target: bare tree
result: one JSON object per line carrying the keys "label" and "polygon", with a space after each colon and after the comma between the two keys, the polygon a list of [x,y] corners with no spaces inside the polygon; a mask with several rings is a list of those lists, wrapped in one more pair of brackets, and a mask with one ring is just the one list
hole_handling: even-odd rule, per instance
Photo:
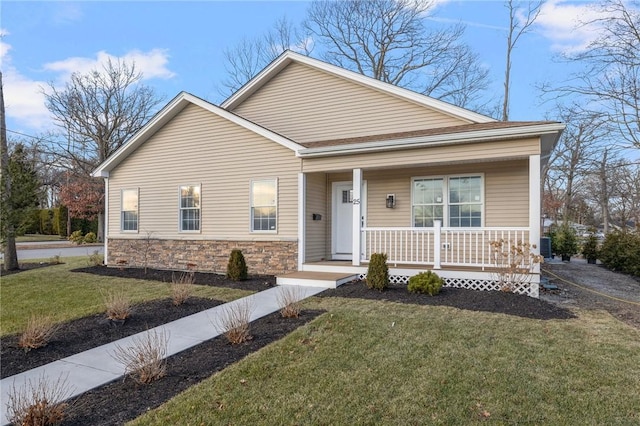
{"label": "bare tree", "polygon": [[229,48],[224,48],[223,53],[227,78],[221,82],[220,94],[226,97],[235,92],[258,73],[268,64],[286,50],[293,49],[307,55],[311,52],[312,47],[302,29],[298,28],[284,16],[276,21],[271,29],[261,36],[252,38],[244,38],[237,44]]}
{"label": "bare tree", "polygon": [[540,13],[543,1],[537,1],[535,2],[529,1],[525,10],[521,13],[522,10],[516,6],[521,3],[513,0],[508,0],[504,3],[509,12],[509,26],[507,38],[506,61],[504,87],[504,96],[502,108],[502,121],[508,121],[509,117],[509,107],[511,83],[512,54],[521,36],[530,31],[532,26]]}
{"label": "bare tree", "polygon": [[322,58],[333,64],[385,82],[414,90],[427,95],[457,103],[462,106],[476,99],[478,94],[486,88],[488,72],[479,65],[477,58],[462,41],[465,26],[459,25],[441,29],[426,28],[426,19],[433,9],[433,2],[408,0],[366,0],[338,1],[322,0],[313,2],[308,11],[305,26],[314,37],[314,42],[323,48]]}
{"label": "bare tree", "polygon": [[7,201],[11,198],[12,189],[11,180],[9,174],[9,157],[6,130],[6,124],[3,88],[2,74],[0,71],[0,140],[1,160],[0,175],[2,178],[2,195],[1,199],[2,211],[2,237],[4,248],[4,264],[5,270],[13,270],[19,268],[15,239],[15,228],[13,222],[5,219],[10,208]]}
{"label": "bare tree", "polygon": [[[52,113],[57,125],[64,131],[65,141],[58,143],[52,148],[59,159],[59,163],[81,176],[89,177],[92,171],[112,154],[140,129],[151,117],[162,99],[156,95],[152,88],[141,83],[142,74],[136,70],[135,64],[130,65],[123,61],[109,61],[99,70],[95,70],[86,74],[74,73],[63,89],[58,89],[52,82],[47,90],[43,89],[47,108]],[[102,239],[104,216],[102,212],[98,216],[98,238]]]}
{"label": "bare tree", "polygon": [[606,0],[596,8],[600,17],[580,24],[599,36],[588,45],[587,49],[574,54],[564,54],[564,60],[581,64],[582,70],[575,73],[563,84],[557,87],[542,87],[547,93],[551,92],[558,96],[575,95],[582,96],[591,108],[603,111],[608,115],[608,119],[628,145],[640,148],[640,1]]}

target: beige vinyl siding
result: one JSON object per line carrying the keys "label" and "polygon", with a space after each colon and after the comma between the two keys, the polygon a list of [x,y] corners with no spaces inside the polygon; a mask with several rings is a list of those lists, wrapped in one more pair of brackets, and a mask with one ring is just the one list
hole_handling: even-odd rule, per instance
{"label": "beige vinyl siding", "polygon": [[488,161],[494,161],[500,159],[506,159],[523,158],[540,153],[540,145],[538,137],[511,141],[498,141],[479,143],[451,145],[409,150],[385,151],[371,153],[312,158],[303,158],[303,172],[308,173],[319,171],[343,171],[355,168],[361,168],[365,169],[375,167],[385,168],[414,166],[444,163],[451,164],[463,162]]}
{"label": "beige vinyl siding", "polygon": [[[364,177],[368,187],[367,227],[412,227],[411,209],[412,205],[411,180],[415,177],[456,176],[477,173],[484,175],[485,202],[484,207],[484,223],[486,227],[507,226],[528,226],[529,193],[528,180],[528,161],[523,160],[464,165],[412,168],[408,169],[364,171]],[[396,194],[396,207],[392,209],[386,208],[385,198],[388,193]]]}
{"label": "beige vinyl siding", "polygon": [[[120,194],[122,188],[139,188],[139,238],[144,238],[149,231],[153,238],[190,239],[273,240],[297,240],[297,175],[301,166],[293,151],[228,121],[195,105],[190,105],[181,112],[121,163],[111,174],[109,181],[109,237],[133,238],[137,236],[120,232]],[[252,179],[267,179],[278,178],[277,233],[250,233],[250,183]],[[201,233],[180,233],[178,219],[178,187],[191,184],[201,185]]]}
{"label": "beige vinyl siding", "polygon": [[469,124],[469,121],[465,121],[424,106],[376,90],[315,69],[303,64],[292,63],[234,110],[238,114],[301,143],[414,130]]}
{"label": "beige vinyl siding", "polygon": [[[327,238],[326,240],[327,225],[330,221],[330,217],[328,213],[327,194],[327,176],[323,173],[311,174],[306,176],[306,237],[305,260],[308,262],[319,261],[327,258]],[[318,221],[312,220],[312,214],[318,214],[322,215],[322,219]]]}

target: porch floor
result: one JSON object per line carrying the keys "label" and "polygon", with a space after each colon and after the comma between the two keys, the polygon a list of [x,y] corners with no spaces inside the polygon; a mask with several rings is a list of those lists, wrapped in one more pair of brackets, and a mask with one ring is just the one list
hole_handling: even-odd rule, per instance
{"label": "porch floor", "polygon": [[335,288],[338,286],[358,278],[358,273],[348,272],[325,272],[303,271],[299,271],[276,277],[276,283],[279,285],[294,285],[316,287]]}
{"label": "porch floor", "polygon": [[[335,267],[343,269],[347,271],[350,269],[362,269],[366,270],[368,267],[368,263],[363,263],[359,266],[353,266],[351,260],[325,260],[323,261],[307,262],[303,264],[305,268],[309,267],[313,269],[316,265],[321,268],[326,267]],[[452,271],[475,272],[495,272],[498,268],[490,267],[483,267],[456,265],[442,265],[440,271]],[[424,271],[429,270],[437,271],[439,270],[434,270],[432,265],[407,264],[399,263],[387,262],[388,268],[394,269]]]}

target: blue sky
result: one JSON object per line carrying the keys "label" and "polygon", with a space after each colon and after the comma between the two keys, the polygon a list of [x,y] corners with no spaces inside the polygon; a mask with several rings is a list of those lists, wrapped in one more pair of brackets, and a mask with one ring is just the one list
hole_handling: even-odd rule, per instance
{"label": "blue sky", "polygon": [[[39,88],[50,82],[61,88],[73,71],[86,72],[100,67],[100,63],[109,57],[133,60],[145,76],[145,83],[151,86],[168,101],[183,90],[217,103],[222,100],[217,89],[225,74],[222,51],[245,37],[257,36],[268,30],[279,17],[285,15],[291,20],[300,22],[309,3],[298,1],[223,2],[219,1],[172,2],[167,1],[45,2],[3,0],[0,4],[0,27],[2,34],[0,49],[8,129],[31,135],[37,135],[54,128]],[[564,50],[579,50],[594,34],[573,30],[577,15],[583,18],[590,16],[589,2],[549,0],[533,31],[523,37],[514,55],[511,120],[543,120],[550,105],[541,105],[534,84],[543,80],[559,81],[570,73],[568,65],[554,62],[553,58]],[[501,96],[508,14],[502,1],[473,1],[437,0],[434,25],[461,22],[467,25],[466,40],[479,55],[484,65],[489,68],[493,82],[492,91],[496,97]]]}

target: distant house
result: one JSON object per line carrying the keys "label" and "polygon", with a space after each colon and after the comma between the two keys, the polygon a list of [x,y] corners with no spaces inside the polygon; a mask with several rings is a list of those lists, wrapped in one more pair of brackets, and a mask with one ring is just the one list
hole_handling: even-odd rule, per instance
{"label": "distant house", "polygon": [[[435,268],[450,286],[484,289],[496,288],[490,278],[489,240],[501,238],[538,243],[540,236],[540,172],[565,125],[550,121],[502,122],[287,50],[219,107],[185,92],[174,98],[136,135],[94,171],[94,175],[105,179],[107,199],[105,263],[180,269],[194,263],[199,270],[224,272],[231,249],[242,249],[251,273],[282,274],[299,271],[364,274],[371,253],[387,252],[393,281],[403,281],[420,270]],[[537,275],[532,285],[521,291],[537,297]]]}

